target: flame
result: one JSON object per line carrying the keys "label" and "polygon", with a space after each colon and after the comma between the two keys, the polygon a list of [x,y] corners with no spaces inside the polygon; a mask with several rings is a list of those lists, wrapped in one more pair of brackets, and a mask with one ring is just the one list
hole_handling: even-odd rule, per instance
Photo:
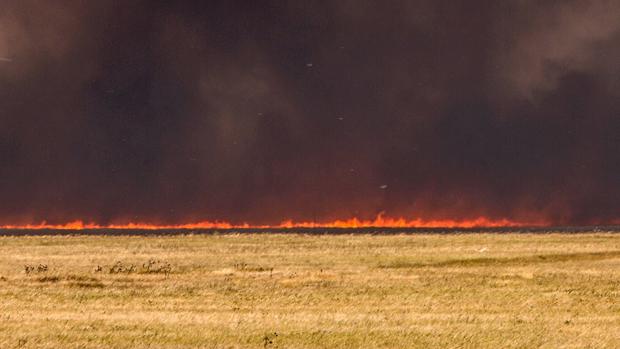
{"label": "flame", "polygon": [[185,224],[163,225],[147,223],[134,223],[101,225],[93,222],[88,223],[78,220],[62,224],[49,224],[44,221],[38,224],[12,225],[0,225],[0,229],[34,229],[71,230],[104,229],[134,229],[138,230],[181,229],[266,229],[299,228],[467,228],[502,227],[544,226],[548,224],[540,222],[519,222],[506,219],[493,219],[482,217],[467,220],[437,219],[428,220],[420,218],[413,219],[399,218],[389,218],[380,213],[376,218],[369,220],[354,218],[321,222],[310,222],[287,220],[275,225],[254,225],[246,223],[240,224],[234,224],[223,221],[203,221]]}

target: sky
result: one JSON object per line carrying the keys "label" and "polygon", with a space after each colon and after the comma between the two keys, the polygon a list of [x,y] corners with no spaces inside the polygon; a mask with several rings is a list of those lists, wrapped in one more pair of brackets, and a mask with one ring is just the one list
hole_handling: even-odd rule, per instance
{"label": "sky", "polygon": [[381,213],[390,217],[467,220],[479,217],[563,225],[610,224],[620,222],[620,5],[617,1],[358,1],[156,1],[3,0],[0,9],[0,224],[82,221],[101,223],[140,222],[175,224],[206,220],[271,224],[285,220],[324,221],[354,217],[369,219]]}

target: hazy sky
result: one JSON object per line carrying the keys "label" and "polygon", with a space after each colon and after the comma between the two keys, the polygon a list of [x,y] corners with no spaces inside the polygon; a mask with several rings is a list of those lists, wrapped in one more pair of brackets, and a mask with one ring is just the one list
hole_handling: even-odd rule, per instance
{"label": "hazy sky", "polygon": [[0,224],[81,219],[101,223],[134,221],[168,223],[218,219],[235,222],[272,223],[287,219],[304,220],[358,217],[371,218],[383,211],[389,216],[464,219],[481,216],[519,220],[543,220],[555,224],[591,224],[618,222],[620,211],[620,5],[619,1],[229,1],[63,1],[3,0],[0,11]]}

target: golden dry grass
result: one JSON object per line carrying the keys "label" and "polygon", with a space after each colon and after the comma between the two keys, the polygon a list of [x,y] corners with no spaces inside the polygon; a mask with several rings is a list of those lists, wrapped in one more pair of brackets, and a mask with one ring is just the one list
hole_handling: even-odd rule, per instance
{"label": "golden dry grass", "polygon": [[[582,234],[556,234],[539,235],[517,234],[417,235],[324,235],[318,236],[287,234],[209,235],[154,237],[64,236],[0,238],[0,348],[540,348],[620,348],[620,235],[602,233]],[[142,265],[151,259],[161,260],[148,269]],[[24,265],[33,266],[27,274]]]}

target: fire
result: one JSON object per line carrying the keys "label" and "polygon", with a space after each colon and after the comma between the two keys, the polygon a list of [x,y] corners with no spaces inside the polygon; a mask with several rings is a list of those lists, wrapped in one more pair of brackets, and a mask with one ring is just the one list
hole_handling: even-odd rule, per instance
{"label": "fire", "polygon": [[506,219],[492,219],[483,217],[467,220],[455,220],[449,219],[427,220],[420,218],[413,219],[399,218],[389,218],[379,214],[376,218],[369,220],[355,218],[322,222],[299,222],[287,220],[275,225],[254,225],[246,223],[240,224],[234,224],[222,221],[202,221],[194,223],[167,225],[162,225],[146,223],[133,223],[102,225],[95,223],[86,223],[79,220],[61,224],[50,224],[43,222],[37,224],[15,225],[1,225],[0,229],[41,229],[64,230],[109,229],[127,229],[146,230],[169,229],[271,229],[294,228],[462,228],[540,226],[547,224],[539,222],[519,222]]}

